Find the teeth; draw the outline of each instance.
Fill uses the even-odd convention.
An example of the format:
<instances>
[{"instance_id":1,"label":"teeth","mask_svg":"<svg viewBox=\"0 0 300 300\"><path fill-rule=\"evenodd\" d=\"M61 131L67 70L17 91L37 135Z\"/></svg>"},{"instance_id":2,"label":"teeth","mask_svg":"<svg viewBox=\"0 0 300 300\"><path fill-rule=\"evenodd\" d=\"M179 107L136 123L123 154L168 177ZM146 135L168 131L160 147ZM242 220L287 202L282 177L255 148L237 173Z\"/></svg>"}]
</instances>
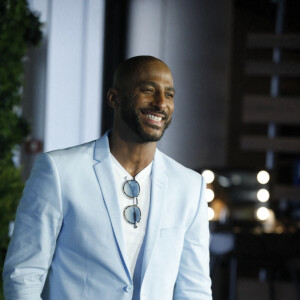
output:
<instances>
[{"instance_id":1,"label":"teeth","mask_svg":"<svg viewBox=\"0 0 300 300\"><path fill-rule=\"evenodd\" d=\"M146 114L146 117L152 120L159 122L162 120L162 117L158 117L150 114Z\"/></svg>"}]
</instances>

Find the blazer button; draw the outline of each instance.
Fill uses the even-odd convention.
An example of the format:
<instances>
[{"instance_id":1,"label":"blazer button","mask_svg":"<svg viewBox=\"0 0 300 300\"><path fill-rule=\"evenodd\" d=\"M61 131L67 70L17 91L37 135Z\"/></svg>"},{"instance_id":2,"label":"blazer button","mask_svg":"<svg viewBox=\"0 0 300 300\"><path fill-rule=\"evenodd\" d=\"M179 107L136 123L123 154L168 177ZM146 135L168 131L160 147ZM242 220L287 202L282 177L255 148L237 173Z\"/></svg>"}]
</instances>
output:
<instances>
[{"instance_id":1,"label":"blazer button","mask_svg":"<svg viewBox=\"0 0 300 300\"><path fill-rule=\"evenodd\" d=\"M126 286L126 288L125 286L123 290L128 293L132 292L133 289L132 286Z\"/></svg>"}]
</instances>

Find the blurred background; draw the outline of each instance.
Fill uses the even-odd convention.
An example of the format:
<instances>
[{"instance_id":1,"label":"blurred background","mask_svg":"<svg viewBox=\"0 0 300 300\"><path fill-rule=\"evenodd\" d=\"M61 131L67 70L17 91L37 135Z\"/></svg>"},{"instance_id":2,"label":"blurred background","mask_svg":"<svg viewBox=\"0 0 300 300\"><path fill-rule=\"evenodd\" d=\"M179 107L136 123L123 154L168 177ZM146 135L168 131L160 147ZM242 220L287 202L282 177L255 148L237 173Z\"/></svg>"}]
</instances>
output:
<instances>
[{"instance_id":1,"label":"blurred background","mask_svg":"<svg viewBox=\"0 0 300 300\"><path fill-rule=\"evenodd\" d=\"M96 139L112 125L112 112L106 104L106 93L112 82L113 71L122 60L135 55L153 55L165 61L172 71L176 90L174 120L159 145L160 149L181 163L203 174L208 182L207 194L211 234L211 271L214 300L283 299L300 299L300 69L300 0L85 0L20 0L14 1L2 0L0 22L2 39L0 39L1 72L0 141L4 155L0 156L1 259L5 256L9 227L11 232L14 213L22 188L37 155L41 152L75 145ZM3 81L12 82L7 56L20 63L14 92L10 94L13 100L9 102L7 88ZM18 57L9 55L22 48ZM28 39L22 45L20 36Z\"/></svg>"}]
</instances>

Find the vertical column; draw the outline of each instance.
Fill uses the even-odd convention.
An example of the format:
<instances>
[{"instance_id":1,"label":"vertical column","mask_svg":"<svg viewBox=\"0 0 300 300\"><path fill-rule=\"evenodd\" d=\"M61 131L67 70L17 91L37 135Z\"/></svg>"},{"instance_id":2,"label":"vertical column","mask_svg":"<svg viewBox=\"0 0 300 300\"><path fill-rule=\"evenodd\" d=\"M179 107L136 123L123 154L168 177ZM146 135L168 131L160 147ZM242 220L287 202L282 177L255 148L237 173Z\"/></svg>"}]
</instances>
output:
<instances>
[{"instance_id":1,"label":"vertical column","mask_svg":"<svg viewBox=\"0 0 300 300\"><path fill-rule=\"evenodd\" d=\"M53 0L51 4L51 18L49 26L48 54L47 67L47 85L46 94L44 150L47 151L59 148L67 147L81 143L99 137L100 131L100 102L102 75L102 57L104 26L104 0L100 1L92 0L83 1L79 0Z\"/></svg>"}]
</instances>

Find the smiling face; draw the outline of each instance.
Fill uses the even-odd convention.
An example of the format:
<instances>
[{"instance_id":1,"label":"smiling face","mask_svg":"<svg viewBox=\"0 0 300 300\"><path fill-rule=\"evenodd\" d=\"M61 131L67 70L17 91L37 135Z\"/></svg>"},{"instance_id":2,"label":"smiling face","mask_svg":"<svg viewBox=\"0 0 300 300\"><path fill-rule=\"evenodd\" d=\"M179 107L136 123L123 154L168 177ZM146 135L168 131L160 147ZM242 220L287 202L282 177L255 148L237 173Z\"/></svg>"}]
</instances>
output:
<instances>
[{"instance_id":1,"label":"smiling face","mask_svg":"<svg viewBox=\"0 0 300 300\"><path fill-rule=\"evenodd\" d=\"M174 108L174 97L175 91L173 87L173 80L172 75L169 69L162 61L155 59L151 59L139 63L129 70L126 80L122 81L114 90L115 94L115 104L111 106L115 107L115 117L114 128L121 132L128 131L128 134L136 136L136 140L143 143L148 142L156 142L162 137L165 130L169 125L171 121Z\"/></svg>"}]
</instances>

